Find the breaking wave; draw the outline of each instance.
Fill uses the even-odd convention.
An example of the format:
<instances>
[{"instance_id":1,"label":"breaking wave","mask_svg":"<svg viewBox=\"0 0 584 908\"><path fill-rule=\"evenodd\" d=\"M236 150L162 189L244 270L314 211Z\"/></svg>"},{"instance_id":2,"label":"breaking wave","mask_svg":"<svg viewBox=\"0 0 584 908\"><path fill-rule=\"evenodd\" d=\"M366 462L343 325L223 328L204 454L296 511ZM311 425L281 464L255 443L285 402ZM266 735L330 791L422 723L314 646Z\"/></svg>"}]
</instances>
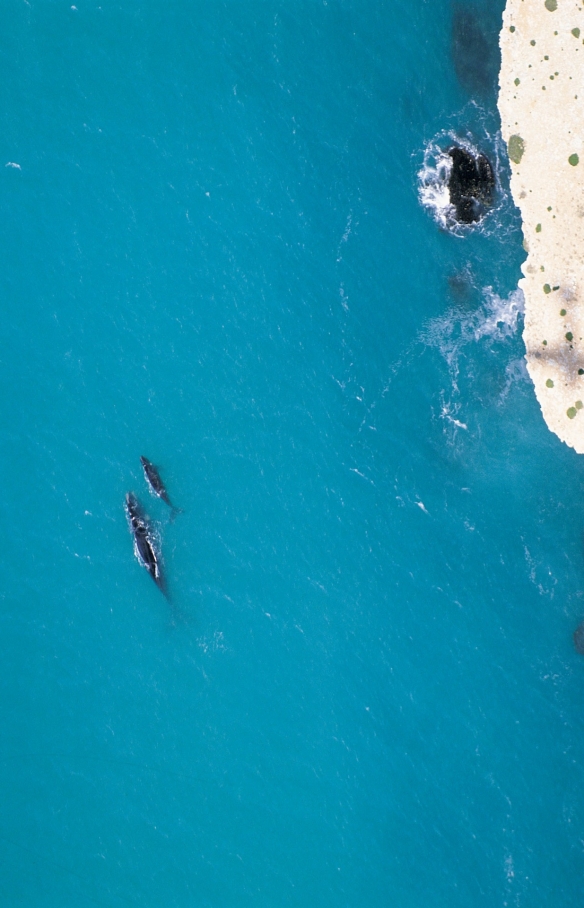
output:
<instances>
[{"instance_id":1,"label":"breaking wave","mask_svg":"<svg viewBox=\"0 0 584 908\"><path fill-rule=\"evenodd\" d=\"M476 355L468 355L472 345L478 345L492 353L495 346L518 336L524 312L524 299L522 289L516 288L507 298L502 298L489 287L483 291L483 303L475 310L469 313L454 308L427 323L418 339L426 346L437 350L447 364L450 381L450 388L441 392L440 417L448 423L451 429L468 429L462 412L462 400L468 402L472 396L470 387L474 382L480 386L480 371L489 373L492 368L492 361L487 362L482 370ZM500 381L497 394L500 403L506 398L514 382L525 380L527 373L522 355L514 356L510 361L506 352L507 362L500 361Z\"/></svg>"}]
</instances>

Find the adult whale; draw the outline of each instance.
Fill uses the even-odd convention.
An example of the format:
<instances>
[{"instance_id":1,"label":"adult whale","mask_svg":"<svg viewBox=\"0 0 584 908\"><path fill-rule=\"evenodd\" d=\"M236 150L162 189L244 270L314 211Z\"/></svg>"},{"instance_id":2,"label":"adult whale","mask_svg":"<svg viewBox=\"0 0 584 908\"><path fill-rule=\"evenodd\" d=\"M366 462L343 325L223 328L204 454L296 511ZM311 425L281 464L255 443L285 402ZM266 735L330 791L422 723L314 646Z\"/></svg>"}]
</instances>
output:
<instances>
[{"instance_id":1,"label":"adult whale","mask_svg":"<svg viewBox=\"0 0 584 908\"><path fill-rule=\"evenodd\" d=\"M131 534L134 542L134 553L139 561L146 569L161 591L165 593L158 556L153 542L153 538L150 528L143 515L135 495L130 492L126 494L125 509Z\"/></svg>"}]
</instances>

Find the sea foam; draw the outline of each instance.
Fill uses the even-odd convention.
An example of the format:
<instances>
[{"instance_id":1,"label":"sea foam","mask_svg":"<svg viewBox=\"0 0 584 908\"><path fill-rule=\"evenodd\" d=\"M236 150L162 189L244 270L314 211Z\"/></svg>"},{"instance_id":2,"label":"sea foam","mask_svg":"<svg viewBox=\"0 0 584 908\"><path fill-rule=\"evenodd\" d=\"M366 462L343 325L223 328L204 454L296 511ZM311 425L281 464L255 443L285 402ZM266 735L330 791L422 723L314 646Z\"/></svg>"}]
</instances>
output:
<instances>
[{"instance_id":1,"label":"sea foam","mask_svg":"<svg viewBox=\"0 0 584 908\"><path fill-rule=\"evenodd\" d=\"M421 165L417 173L417 188L419 201L440 228L461 238L476 230L489 235L494 232L499 234L507 232L506 218L501 216L509 207L509 195L504 160L504 144L499 131L490 129L485 113L475 105L469 105L455 118L462 122L470 121L473 127L465 131L454 128L441 130L424 147ZM455 208L450 201L449 181L452 169L452 159L447 150L455 145L463 148L475 157L481 154L486 155L492 165L495 176L495 197L493 205L478 222L463 224L457 220Z\"/></svg>"}]
</instances>

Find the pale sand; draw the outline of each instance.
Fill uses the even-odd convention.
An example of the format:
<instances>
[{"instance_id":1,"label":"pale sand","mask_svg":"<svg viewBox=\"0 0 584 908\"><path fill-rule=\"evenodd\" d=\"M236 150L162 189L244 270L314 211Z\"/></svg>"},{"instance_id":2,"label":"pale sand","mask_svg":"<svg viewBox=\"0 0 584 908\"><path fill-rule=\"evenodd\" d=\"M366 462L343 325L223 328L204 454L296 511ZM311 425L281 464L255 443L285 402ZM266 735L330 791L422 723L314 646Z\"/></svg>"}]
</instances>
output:
<instances>
[{"instance_id":1,"label":"pale sand","mask_svg":"<svg viewBox=\"0 0 584 908\"><path fill-rule=\"evenodd\" d=\"M566 443L584 454L584 1L545 0L508 0L500 38L502 56L499 102L503 136L508 145L512 171L511 190L523 220L524 245L528 254L520 283L525 296L525 340L527 365L546 424ZM577 154L579 162L573 167L568 159Z\"/></svg>"}]
</instances>

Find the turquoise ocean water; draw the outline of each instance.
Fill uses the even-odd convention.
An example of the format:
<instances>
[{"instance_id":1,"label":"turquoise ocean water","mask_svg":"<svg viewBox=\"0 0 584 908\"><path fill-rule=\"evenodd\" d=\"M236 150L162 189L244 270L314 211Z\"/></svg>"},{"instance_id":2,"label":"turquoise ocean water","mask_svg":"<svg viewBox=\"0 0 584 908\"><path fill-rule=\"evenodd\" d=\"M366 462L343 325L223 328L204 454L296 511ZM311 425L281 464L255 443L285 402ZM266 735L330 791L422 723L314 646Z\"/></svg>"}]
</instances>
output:
<instances>
[{"instance_id":1,"label":"turquoise ocean water","mask_svg":"<svg viewBox=\"0 0 584 908\"><path fill-rule=\"evenodd\" d=\"M584 462L546 429L523 365L520 293L521 234L498 130L495 85L501 0L411 0L241 0L237 2L4 0L0 94L2 512L0 905L200 908L581 906L584 896L584 661L573 649L572 632L584 616ZM424 190L436 150L456 136L487 151L498 168L498 205L479 228L456 233L442 228ZM128 489L137 492L159 530L169 591L167 602L134 558L122 503ZM149 496L138 463L142 453L158 464L181 514L171 523L166 506Z\"/></svg>"}]
</instances>

